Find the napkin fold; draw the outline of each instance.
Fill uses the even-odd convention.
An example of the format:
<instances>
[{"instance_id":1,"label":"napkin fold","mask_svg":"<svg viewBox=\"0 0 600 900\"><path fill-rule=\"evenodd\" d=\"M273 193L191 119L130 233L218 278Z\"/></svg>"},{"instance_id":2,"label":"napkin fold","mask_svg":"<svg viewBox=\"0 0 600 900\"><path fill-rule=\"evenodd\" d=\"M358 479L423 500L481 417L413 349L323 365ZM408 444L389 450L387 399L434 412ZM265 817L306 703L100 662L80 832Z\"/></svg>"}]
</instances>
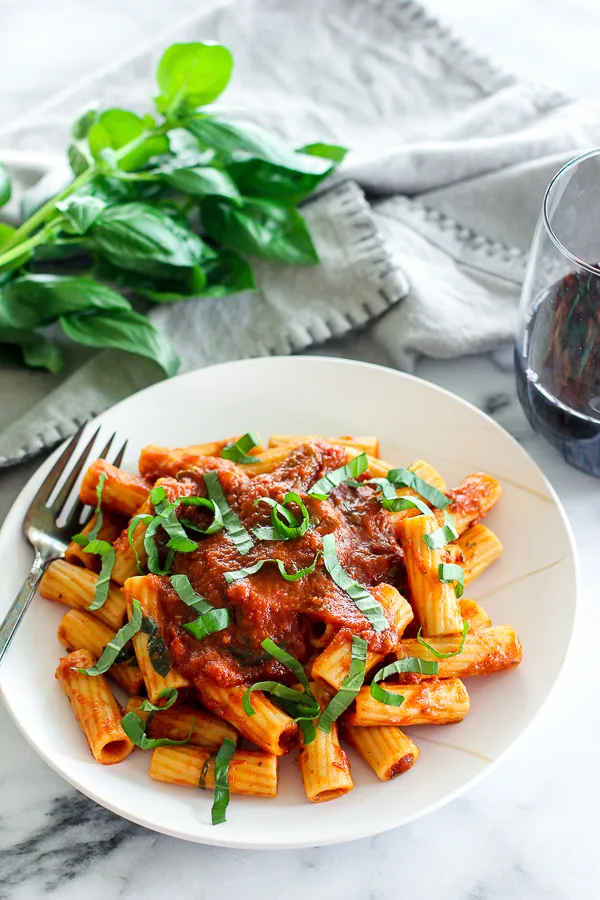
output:
<instances>
[{"instance_id":1,"label":"napkin fold","mask_svg":"<svg viewBox=\"0 0 600 900\"><path fill-rule=\"evenodd\" d=\"M124 63L43 103L42 112L0 129L0 160L6 161L19 187L30 185L45 173L57 184L66 177L61 158L76 111L94 99L101 107L124 106L144 112L151 94L154 69L163 49L173 41L218 40L231 48L237 65L221 107L279 131L296 146L319 140L338 142L352 149L340 171L303 209L321 259L320 267L292 267L261 261L253 262L260 290L231 297L152 307L150 317L177 347L184 371L233 358L310 351L334 338L337 355L368 358L412 371L421 354L443 358L488 350L512 338L526 255L546 184L564 161L600 142L600 109L597 102L570 99L561 92L521 82L470 52L412 0L305 0L235 0L172 29ZM8 466L56 443L89 417L163 376L152 362L116 351L94 353L69 347L67 367L61 378L15 368L1 370L0 467Z\"/></svg>"}]
</instances>

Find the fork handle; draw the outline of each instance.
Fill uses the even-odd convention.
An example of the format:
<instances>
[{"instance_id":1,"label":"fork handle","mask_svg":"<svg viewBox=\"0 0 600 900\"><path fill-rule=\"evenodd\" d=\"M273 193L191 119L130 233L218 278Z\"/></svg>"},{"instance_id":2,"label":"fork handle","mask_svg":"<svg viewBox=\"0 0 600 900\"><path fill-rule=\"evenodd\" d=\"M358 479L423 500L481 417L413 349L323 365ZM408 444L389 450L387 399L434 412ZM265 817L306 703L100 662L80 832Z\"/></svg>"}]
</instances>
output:
<instances>
[{"instance_id":1,"label":"fork handle","mask_svg":"<svg viewBox=\"0 0 600 900\"><path fill-rule=\"evenodd\" d=\"M32 600L42 576L50 560L45 560L37 553L30 573L0 626L0 664L27 608Z\"/></svg>"}]
</instances>

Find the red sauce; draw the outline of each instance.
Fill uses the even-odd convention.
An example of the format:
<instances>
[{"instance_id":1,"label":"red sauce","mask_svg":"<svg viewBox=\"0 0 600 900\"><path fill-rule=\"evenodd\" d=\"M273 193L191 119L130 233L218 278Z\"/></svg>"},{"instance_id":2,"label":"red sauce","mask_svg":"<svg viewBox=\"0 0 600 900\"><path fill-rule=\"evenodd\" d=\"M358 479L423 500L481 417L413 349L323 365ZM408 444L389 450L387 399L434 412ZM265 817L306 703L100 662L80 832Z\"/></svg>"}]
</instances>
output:
<instances>
[{"instance_id":1,"label":"red sauce","mask_svg":"<svg viewBox=\"0 0 600 900\"><path fill-rule=\"evenodd\" d=\"M202 473L218 468L220 482L230 507L248 530L271 523L271 508L265 504L254 505L256 499L267 495L280 502L291 488L300 494L310 513L312 527L300 538L289 541L258 542L246 556L240 554L225 532L201 538L196 552L176 555L173 572L187 575L194 589L216 607L227 607L231 611L229 628L198 641L181 627L197 615L180 601L167 579L161 579L161 604L165 619L165 638L177 668L197 685L207 678L223 686L243 685L270 678L290 682L290 671L267 655L260 644L267 636L304 664L312 653L308 635L315 624L344 628L367 639L372 650L389 652L398 638L393 628L378 635L350 598L334 584L320 559L314 572L295 582L285 582L275 566L265 566L257 573L228 585L224 573L246 567L264 558L280 558L289 573L310 565L320 547L323 534L335 532L339 561L354 579L369 588L383 582L404 588L406 575L401 548L395 538L393 525L370 485L357 490L344 484L334 490L326 502L308 497L307 490L324 474L344 464L345 451L318 440L297 447L276 472L251 478L226 460L207 458L180 477L187 493L206 496ZM199 508L185 507L184 516L206 526L211 519Z\"/></svg>"}]
</instances>

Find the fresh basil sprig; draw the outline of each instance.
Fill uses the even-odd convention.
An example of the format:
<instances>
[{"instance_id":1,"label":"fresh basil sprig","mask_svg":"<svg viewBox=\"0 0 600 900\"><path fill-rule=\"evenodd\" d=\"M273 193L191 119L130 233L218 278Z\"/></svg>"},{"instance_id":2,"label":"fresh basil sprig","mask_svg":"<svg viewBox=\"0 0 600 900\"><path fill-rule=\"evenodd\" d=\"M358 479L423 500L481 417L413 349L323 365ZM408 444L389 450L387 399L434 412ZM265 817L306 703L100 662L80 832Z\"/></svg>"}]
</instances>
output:
<instances>
[{"instance_id":1,"label":"fresh basil sprig","mask_svg":"<svg viewBox=\"0 0 600 900\"><path fill-rule=\"evenodd\" d=\"M25 364L58 373L65 363L58 343L37 329L56 323L70 340L93 348L111 347L142 355L156 362L169 377L177 370L180 361L162 333L119 292L138 293L153 303L169 303L190 298L220 297L256 288L248 258L256 256L294 264L315 264L319 259L303 217L296 207L341 163L346 149L317 142L295 149L258 125L211 112L207 107L220 96L232 76L232 53L220 44L176 43L165 51L158 65L154 116L119 108L86 110L74 122L67 154L74 178L55 195L46 194L40 182L22 200L25 219L17 229L0 222L0 343L18 348ZM11 186L6 169L0 165L0 208L10 200ZM69 274L56 274L55 266L68 259Z\"/></svg>"}]
</instances>

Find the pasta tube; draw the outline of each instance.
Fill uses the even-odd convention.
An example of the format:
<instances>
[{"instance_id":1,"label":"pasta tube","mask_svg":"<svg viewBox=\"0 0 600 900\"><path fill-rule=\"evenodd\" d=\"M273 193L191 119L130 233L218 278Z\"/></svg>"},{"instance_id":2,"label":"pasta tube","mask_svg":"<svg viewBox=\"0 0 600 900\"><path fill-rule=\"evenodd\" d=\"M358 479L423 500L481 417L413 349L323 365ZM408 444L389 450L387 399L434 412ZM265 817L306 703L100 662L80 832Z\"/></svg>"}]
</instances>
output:
<instances>
[{"instance_id":1,"label":"pasta tube","mask_svg":"<svg viewBox=\"0 0 600 900\"><path fill-rule=\"evenodd\" d=\"M463 682L456 678L437 680L424 680L417 684L394 684L384 683L380 686L390 693L404 697L404 702L399 706L386 705L373 697L368 686L362 687L357 697L355 711L346 716L346 722L352 725L361 726L390 725L406 726L424 724L446 724L461 721L469 710L470 703L468 694Z\"/></svg>"},{"instance_id":2,"label":"pasta tube","mask_svg":"<svg viewBox=\"0 0 600 900\"><path fill-rule=\"evenodd\" d=\"M354 787L347 757L339 742L337 722L332 722L329 734L316 727L316 737L309 743L304 743L302 734L299 735L298 762L307 798L311 802L322 802L334 799L349 792ZM322 709L330 699L322 686L315 683L310 686Z\"/></svg>"},{"instance_id":3,"label":"pasta tube","mask_svg":"<svg viewBox=\"0 0 600 900\"><path fill-rule=\"evenodd\" d=\"M419 621L425 635L449 634L462 631L463 621L453 585L442 583L439 578L438 571L439 564L443 561L443 553L441 549L431 550L424 541L423 536L433 532L439 527L435 517L420 515L403 520L398 526L398 533L403 549L413 603Z\"/></svg>"},{"instance_id":4,"label":"pasta tube","mask_svg":"<svg viewBox=\"0 0 600 900\"><path fill-rule=\"evenodd\" d=\"M62 686L71 704L73 711L89 745L91 751L97 761L104 765L111 765L122 761L133 751L134 746L121 727L121 710L103 675L91 676L77 670L81 668L88 668L94 665L97 660L86 650L79 650L62 658L56 670L56 677Z\"/></svg>"},{"instance_id":5,"label":"pasta tube","mask_svg":"<svg viewBox=\"0 0 600 900\"><path fill-rule=\"evenodd\" d=\"M420 755L420 751L407 735L395 726L382 726L360 727L344 723L341 726L341 737L354 748L382 781L387 781L407 771L414 765Z\"/></svg>"},{"instance_id":6,"label":"pasta tube","mask_svg":"<svg viewBox=\"0 0 600 900\"><path fill-rule=\"evenodd\" d=\"M100 658L107 644L111 641L115 634L114 630L90 613L77 609L72 609L64 616L59 625L57 636L59 641L71 651L82 649L90 652L93 657ZM116 663L105 673L124 689L128 694L133 695L138 694L143 684L143 680L139 667L128 663Z\"/></svg>"},{"instance_id":7,"label":"pasta tube","mask_svg":"<svg viewBox=\"0 0 600 900\"><path fill-rule=\"evenodd\" d=\"M465 585L471 582L480 575L495 561L502 555L503 547L501 542L494 532L485 526L477 523L462 533L456 542L462 553L462 563Z\"/></svg>"},{"instance_id":8,"label":"pasta tube","mask_svg":"<svg viewBox=\"0 0 600 900\"><path fill-rule=\"evenodd\" d=\"M166 675L159 674L155 669L148 651L149 634L139 631L132 639L137 660L146 688L148 696L152 703L156 704L162 691L169 687L179 689L189 686L189 681L173 667ZM153 580L157 576L138 576L127 580L123 588L125 595L127 607L127 614L131 619L132 611L132 603L134 599L139 601L143 615L151 617L160 630L162 625L162 616L157 599Z\"/></svg>"},{"instance_id":9,"label":"pasta tube","mask_svg":"<svg viewBox=\"0 0 600 900\"><path fill-rule=\"evenodd\" d=\"M214 791L215 781L215 762L210 750L185 745L180 747L167 746L156 748L153 752L149 772L151 778L157 781L197 788L201 785ZM261 750L235 750L229 765L228 782L230 792L236 794L267 797L276 797L278 786L278 756Z\"/></svg>"},{"instance_id":10,"label":"pasta tube","mask_svg":"<svg viewBox=\"0 0 600 900\"><path fill-rule=\"evenodd\" d=\"M226 737L236 741L239 736L237 731L230 725L218 717L192 706L183 704L174 706L154 714L146 733L150 738L168 738L172 740L184 740L191 734L189 745L198 746L211 750L218 749ZM140 697L131 697L126 708L126 712L133 711L145 719L149 714L139 711L144 699Z\"/></svg>"},{"instance_id":11,"label":"pasta tube","mask_svg":"<svg viewBox=\"0 0 600 900\"><path fill-rule=\"evenodd\" d=\"M94 600L98 575L80 566L71 564L61 559L52 562L45 572L40 583L40 592L43 597L76 608L85 609L91 605ZM123 623L125 612L125 598L118 587L112 584L109 588L107 598L104 605L93 611L93 615L108 625L116 632Z\"/></svg>"},{"instance_id":12,"label":"pasta tube","mask_svg":"<svg viewBox=\"0 0 600 900\"><path fill-rule=\"evenodd\" d=\"M147 498L151 485L145 478L127 473L102 459L96 459L87 470L80 489L80 498L82 502L91 506L95 506L97 501L96 489L101 472L106 473L107 477L102 490L102 507L130 518Z\"/></svg>"},{"instance_id":13,"label":"pasta tube","mask_svg":"<svg viewBox=\"0 0 600 900\"><path fill-rule=\"evenodd\" d=\"M396 648L397 658L415 657L438 662L438 678L449 678L485 675L518 665L522 657L522 648L516 632L509 626L503 625L483 628L467 633L462 651L457 655L441 660L415 639L401 641ZM459 648L461 637L453 634L441 637L430 637L427 642L440 654L453 653Z\"/></svg>"}]
</instances>

